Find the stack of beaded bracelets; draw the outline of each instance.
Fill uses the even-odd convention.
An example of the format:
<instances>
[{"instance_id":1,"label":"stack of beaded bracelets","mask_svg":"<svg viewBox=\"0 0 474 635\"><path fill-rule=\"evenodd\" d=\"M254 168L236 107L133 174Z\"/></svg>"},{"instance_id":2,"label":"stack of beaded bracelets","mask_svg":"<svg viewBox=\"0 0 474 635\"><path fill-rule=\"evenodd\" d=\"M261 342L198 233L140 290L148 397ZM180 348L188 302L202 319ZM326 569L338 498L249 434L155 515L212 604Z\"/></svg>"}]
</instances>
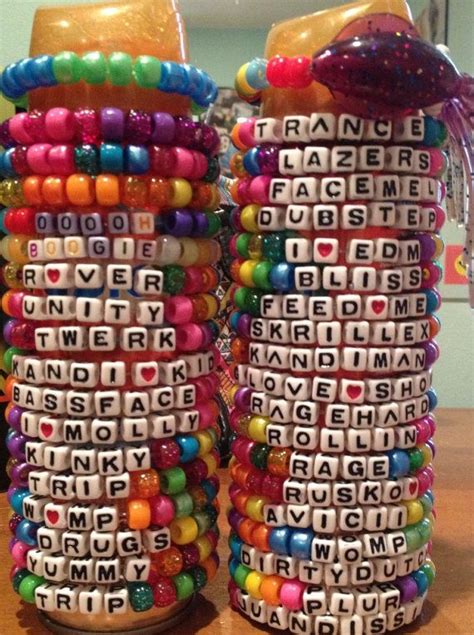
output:
<instances>
[{"instance_id":1,"label":"stack of beaded bracelets","mask_svg":"<svg viewBox=\"0 0 474 635\"><path fill-rule=\"evenodd\" d=\"M1 161L7 179L0 185L4 237L0 249L4 258L3 279L8 288L1 305L6 316L4 368L10 374L6 382L9 462L8 469L12 482L8 495L14 513L10 520L13 588L41 610L113 615L168 606L191 597L215 576L217 568L218 414L214 343L218 335L216 289L220 222L217 216L218 136L212 128L192 120L158 112L56 108L16 115L2 126L2 142L6 149Z\"/></svg>"},{"instance_id":2,"label":"stack of beaded bracelets","mask_svg":"<svg viewBox=\"0 0 474 635\"><path fill-rule=\"evenodd\" d=\"M297 633L356 635L382 633L415 620L435 572L430 558L433 517L432 470L435 394L431 386L431 368L439 352L433 339L440 327L435 313L441 301L435 287L442 271L436 260L444 248L438 233L445 216L440 204L445 192L438 178L446 166L441 147L445 134L442 124L432 118L412 116L393 121L370 121L346 114L315 113L307 116L253 119L237 124L231 136L239 151L233 158L233 195L238 204L232 220L236 235L231 243L235 311L230 318L236 335L232 345L238 380L231 422L235 437L233 444L230 526L230 593L232 604L257 622Z\"/></svg>"}]
</instances>

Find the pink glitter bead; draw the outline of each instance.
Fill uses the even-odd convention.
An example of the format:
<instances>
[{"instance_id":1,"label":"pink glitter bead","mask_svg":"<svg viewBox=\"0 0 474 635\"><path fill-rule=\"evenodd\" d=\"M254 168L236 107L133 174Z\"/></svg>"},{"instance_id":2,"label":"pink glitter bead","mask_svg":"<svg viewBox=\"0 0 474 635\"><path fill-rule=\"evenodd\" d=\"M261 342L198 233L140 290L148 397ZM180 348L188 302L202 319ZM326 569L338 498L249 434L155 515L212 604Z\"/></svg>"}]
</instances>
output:
<instances>
[{"instance_id":1,"label":"pink glitter bead","mask_svg":"<svg viewBox=\"0 0 474 635\"><path fill-rule=\"evenodd\" d=\"M154 598L155 606L160 607L165 607L170 605L176 602L177 597L175 588L170 578L164 577L160 577L154 588Z\"/></svg>"},{"instance_id":2,"label":"pink glitter bead","mask_svg":"<svg viewBox=\"0 0 474 635\"><path fill-rule=\"evenodd\" d=\"M186 482L190 485L197 485L203 480L207 477L208 471L208 466L202 459L198 458L193 461L187 464L183 464L182 467L186 474Z\"/></svg>"},{"instance_id":3,"label":"pink glitter bead","mask_svg":"<svg viewBox=\"0 0 474 635\"><path fill-rule=\"evenodd\" d=\"M143 144L148 143L150 139L152 131L152 122L151 117L149 114L142 111L131 109L126 117L125 126L125 140L129 143L140 145Z\"/></svg>"},{"instance_id":4,"label":"pink glitter bead","mask_svg":"<svg viewBox=\"0 0 474 635\"><path fill-rule=\"evenodd\" d=\"M180 548L182 555L183 561L183 565L184 569L190 568L190 567L194 566L199 563L200 555L197 546L192 543L188 543L190 544L185 545Z\"/></svg>"},{"instance_id":5,"label":"pink glitter bead","mask_svg":"<svg viewBox=\"0 0 474 635\"><path fill-rule=\"evenodd\" d=\"M22 516L16 513L13 513L9 521L9 528L12 534L15 535L16 529L19 523L23 520Z\"/></svg>"},{"instance_id":6,"label":"pink glitter bead","mask_svg":"<svg viewBox=\"0 0 474 635\"><path fill-rule=\"evenodd\" d=\"M28 175L32 173L28 163L27 156L28 146L24 145L17 145L14 150L11 157L13 169L20 175Z\"/></svg>"},{"instance_id":7,"label":"pink glitter bead","mask_svg":"<svg viewBox=\"0 0 474 635\"><path fill-rule=\"evenodd\" d=\"M78 139L82 144L98 144L101 137L98 113L95 110L87 108L83 108L75 111L74 116L76 122L76 126Z\"/></svg>"},{"instance_id":8,"label":"pink glitter bead","mask_svg":"<svg viewBox=\"0 0 474 635\"><path fill-rule=\"evenodd\" d=\"M180 461L180 453L179 446L173 439L163 439L159 440L152 441L151 451L155 467L162 469L166 469L177 466Z\"/></svg>"}]
</instances>

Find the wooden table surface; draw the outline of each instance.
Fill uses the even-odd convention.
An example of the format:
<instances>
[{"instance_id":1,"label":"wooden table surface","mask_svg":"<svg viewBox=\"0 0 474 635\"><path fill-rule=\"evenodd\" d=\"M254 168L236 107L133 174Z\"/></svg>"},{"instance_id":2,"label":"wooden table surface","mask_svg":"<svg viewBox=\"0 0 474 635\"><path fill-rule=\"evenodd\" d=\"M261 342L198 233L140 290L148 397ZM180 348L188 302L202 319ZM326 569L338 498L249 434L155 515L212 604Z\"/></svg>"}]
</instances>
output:
<instances>
[{"instance_id":1,"label":"wooden table surface","mask_svg":"<svg viewBox=\"0 0 474 635\"><path fill-rule=\"evenodd\" d=\"M474 557L473 532L474 507L473 486L474 411L450 409L437 411L438 426L436 441L438 449L435 461L436 472L435 491L438 519L435 532L433 557L438 573L435 585L431 590L422 614L416 624L397 631L398 635L405 633L418 633L422 635L474 635L474 624L473 561ZM197 606L185 623L172 629L173 635L255 635L262 631L228 607L226 565L228 554L226 539L228 532L224 512L220 519L222 534L220 546L221 566L218 576L198 600ZM47 635L48 631L37 621L34 606L21 604L17 595L13 592L8 577L10 562L7 545L10 535L8 528L9 509L3 493L0 497L0 549L3 572L0 578L0 635ZM223 513L228 504L227 491L228 475L221 469L222 485L220 497Z\"/></svg>"}]
</instances>

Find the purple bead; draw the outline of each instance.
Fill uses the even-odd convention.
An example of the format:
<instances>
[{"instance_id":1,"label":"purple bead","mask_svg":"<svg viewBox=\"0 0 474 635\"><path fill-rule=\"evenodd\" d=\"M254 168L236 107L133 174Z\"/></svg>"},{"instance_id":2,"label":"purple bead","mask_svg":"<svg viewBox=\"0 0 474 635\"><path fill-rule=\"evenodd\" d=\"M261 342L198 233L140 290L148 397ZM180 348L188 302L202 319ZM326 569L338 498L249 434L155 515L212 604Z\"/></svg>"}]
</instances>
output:
<instances>
[{"instance_id":1,"label":"purple bead","mask_svg":"<svg viewBox=\"0 0 474 635\"><path fill-rule=\"evenodd\" d=\"M152 143L171 145L174 141L176 127L174 118L168 113L156 112L152 114L152 130L151 139Z\"/></svg>"},{"instance_id":2,"label":"purple bead","mask_svg":"<svg viewBox=\"0 0 474 635\"><path fill-rule=\"evenodd\" d=\"M253 390L248 387L240 387L236 392L234 398L234 402L237 408L243 411L247 411L250 405L250 401Z\"/></svg>"},{"instance_id":3,"label":"purple bead","mask_svg":"<svg viewBox=\"0 0 474 635\"><path fill-rule=\"evenodd\" d=\"M24 411L21 407L17 406L13 406L8 413L7 420L10 426L17 431L21 431L21 416Z\"/></svg>"},{"instance_id":4,"label":"purple bead","mask_svg":"<svg viewBox=\"0 0 474 635\"><path fill-rule=\"evenodd\" d=\"M434 341L428 341L423 343L423 348L425 351L425 364L424 368L427 369L431 368L438 358L439 356L439 349Z\"/></svg>"},{"instance_id":5,"label":"purple bead","mask_svg":"<svg viewBox=\"0 0 474 635\"><path fill-rule=\"evenodd\" d=\"M10 505L11 503L12 498L16 493L16 492L20 491L20 488L19 488L13 484L11 484L8 489L7 492L7 499Z\"/></svg>"},{"instance_id":6,"label":"purple bead","mask_svg":"<svg viewBox=\"0 0 474 635\"><path fill-rule=\"evenodd\" d=\"M9 540L8 545L8 549L10 553L12 552L13 548L17 542L20 542L15 538L17 537L13 537Z\"/></svg>"},{"instance_id":7,"label":"purple bead","mask_svg":"<svg viewBox=\"0 0 474 635\"><path fill-rule=\"evenodd\" d=\"M11 345L11 340L12 332L14 328L17 321L15 320L8 320L5 324L3 328L3 332L4 340L5 340L7 344Z\"/></svg>"},{"instance_id":8,"label":"purple bead","mask_svg":"<svg viewBox=\"0 0 474 635\"><path fill-rule=\"evenodd\" d=\"M429 234L419 234L416 236L419 241L420 245L420 252L421 262L426 262L430 261L433 257L435 253L436 247L435 242Z\"/></svg>"},{"instance_id":9,"label":"purple bead","mask_svg":"<svg viewBox=\"0 0 474 635\"><path fill-rule=\"evenodd\" d=\"M167 213L163 218L163 223L165 232L177 237L188 236L192 234L193 224L193 219L190 210L184 209L175 209Z\"/></svg>"},{"instance_id":10,"label":"purple bead","mask_svg":"<svg viewBox=\"0 0 474 635\"><path fill-rule=\"evenodd\" d=\"M12 481L16 486L24 488L28 487L28 475L35 467L25 462L14 465L11 472L11 477Z\"/></svg>"},{"instance_id":11,"label":"purple bead","mask_svg":"<svg viewBox=\"0 0 474 635\"><path fill-rule=\"evenodd\" d=\"M151 115L142 111L131 109L126 117L125 126L125 139L130 143L140 145L148 143L151 137L152 127Z\"/></svg>"},{"instance_id":12,"label":"purple bead","mask_svg":"<svg viewBox=\"0 0 474 635\"><path fill-rule=\"evenodd\" d=\"M175 119L176 130L175 139L176 146L177 145L189 148L195 147L200 138L200 126L189 118L178 116Z\"/></svg>"},{"instance_id":13,"label":"purple bead","mask_svg":"<svg viewBox=\"0 0 474 635\"><path fill-rule=\"evenodd\" d=\"M110 107L102 108L100 112L100 123L101 133L104 141L117 142L122 141L124 137L125 121L124 113L121 109Z\"/></svg>"},{"instance_id":14,"label":"purple bead","mask_svg":"<svg viewBox=\"0 0 474 635\"><path fill-rule=\"evenodd\" d=\"M260 148L258 155L258 164L260 168L262 174L274 174L278 173L279 169L279 150L277 146L271 145L267 145Z\"/></svg>"},{"instance_id":15,"label":"purple bead","mask_svg":"<svg viewBox=\"0 0 474 635\"><path fill-rule=\"evenodd\" d=\"M434 460L436 453L436 447L434 442L433 439L429 439L426 444L430 447L432 454Z\"/></svg>"},{"instance_id":16,"label":"purple bead","mask_svg":"<svg viewBox=\"0 0 474 635\"><path fill-rule=\"evenodd\" d=\"M220 138L218 133L216 129L204 123L201 130L201 139L202 149L207 153L211 155L217 154L220 146Z\"/></svg>"},{"instance_id":17,"label":"purple bead","mask_svg":"<svg viewBox=\"0 0 474 635\"><path fill-rule=\"evenodd\" d=\"M203 237L207 234L209 227L209 222L208 218L205 213L197 211L192 214L193 226L193 236L198 237Z\"/></svg>"},{"instance_id":18,"label":"purple bead","mask_svg":"<svg viewBox=\"0 0 474 635\"><path fill-rule=\"evenodd\" d=\"M5 148L11 147L16 145L16 143L10 134L9 127L9 119L5 119L0 125L0 144Z\"/></svg>"},{"instance_id":19,"label":"purple bead","mask_svg":"<svg viewBox=\"0 0 474 635\"><path fill-rule=\"evenodd\" d=\"M409 602L416 597L418 592L418 588L415 581L409 576L404 576L395 580L395 584L400 591L400 600L402 604Z\"/></svg>"},{"instance_id":20,"label":"purple bead","mask_svg":"<svg viewBox=\"0 0 474 635\"><path fill-rule=\"evenodd\" d=\"M238 532L238 529L243 519L240 513L234 508L235 509L231 509L228 515L228 521L230 525L235 532Z\"/></svg>"},{"instance_id":21,"label":"purple bead","mask_svg":"<svg viewBox=\"0 0 474 635\"><path fill-rule=\"evenodd\" d=\"M31 439L20 432L16 432L7 439L6 443L9 453L15 458L20 461L25 461L25 446L27 442Z\"/></svg>"},{"instance_id":22,"label":"purple bead","mask_svg":"<svg viewBox=\"0 0 474 635\"><path fill-rule=\"evenodd\" d=\"M246 337L250 337L250 329L252 320L252 316L247 313L243 313L239 318L237 325L237 333L241 336Z\"/></svg>"}]
</instances>

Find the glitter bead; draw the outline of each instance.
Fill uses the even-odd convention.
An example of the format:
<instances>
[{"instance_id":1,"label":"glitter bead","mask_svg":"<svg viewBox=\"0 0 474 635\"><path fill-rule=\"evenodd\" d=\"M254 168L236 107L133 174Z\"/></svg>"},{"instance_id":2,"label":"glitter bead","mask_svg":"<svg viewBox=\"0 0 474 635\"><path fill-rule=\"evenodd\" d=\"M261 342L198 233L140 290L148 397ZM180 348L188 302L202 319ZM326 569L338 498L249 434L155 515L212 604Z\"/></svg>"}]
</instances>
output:
<instances>
[{"instance_id":1,"label":"glitter bead","mask_svg":"<svg viewBox=\"0 0 474 635\"><path fill-rule=\"evenodd\" d=\"M188 570L188 573L192 576L196 590L197 591L201 590L205 586L207 582L207 576L206 571L203 567L195 566Z\"/></svg>"},{"instance_id":2,"label":"glitter bead","mask_svg":"<svg viewBox=\"0 0 474 635\"><path fill-rule=\"evenodd\" d=\"M9 131L9 119L5 119L0 125L0 144L5 148L11 147L15 145L15 142Z\"/></svg>"},{"instance_id":3,"label":"glitter bead","mask_svg":"<svg viewBox=\"0 0 474 635\"><path fill-rule=\"evenodd\" d=\"M198 458L192 462L188 464L183 464L183 470L185 471L187 483L191 485L198 485L201 481L207 477L208 472L208 468L206 463L202 459Z\"/></svg>"},{"instance_id":4,"label":"glitter bead","mask_svg":"<svg viewBox=\"0 0 474 635\"><path fill-rule=\"evenodd\" d=\"M170 605L176 602L177 596L176 588L170 578L161 577L157 582L153 590L154 602L155 606L160 607L165 607Z\"/></svg>"},{"instance_id":5,"label":"glitter bead","mask_svg":"<svg viewBox=\"0 0 474 635\"><path fill-rule=\"evenodd\" d=\"M251 451L251 461L253 465L259 469L267 469L268 456L272 447L262 444L257 444Z\"/></svg>"},{"instance_id":6,"label":"glitter bead","mask_svg":"<svg viewBox=\"0 0 474 635\"><path fill-rule=\"evenodd\" d=\"M142 111L131 109L126 117L125 126L125 140L132 144L141 145L149 142L152 130L152 124L151 115Z\"/></svg>"},{"instance_id":7,"label":"glitter bead","mask_svg":"<svg viewBox=\"0 0 474 635\"><path fill-rule=\"evenodd\" d=\"M197 546L191 543L181 547L181 552L183 564L183 568L187 570L191 567L195 566L199 561L200 555Z\"/></svg>"},{"instance_id":8,"label":"glitter bead","mask_svg":"<svg viewBox=\"0 0 474 635\"><path fill-rule=\"evenodd\" d=\"M198 124L186 117L177 116L175 119L175 141L176 145L192 148L197 147L198 142L202 135Z\"/></svg>"},{"instance_id":9,"label":"glitter bead","mask_svg":"<svg viewBox=\"0 0 474 635\"><path fill-rule=\"evenodd\" d=\"M96 175L100 172L99 155L98 149L95 145L85 144L74 147L74 160L77 171L83 173L91 175L91 176Z\"/></svg>"},{"instance_id":10,"label":"glitter bead","mask_svg":"<svg viewBox=\"0 0 474 635\"><path fill-rule=\"evenodd\" d=\"M28 163L27 157L28 146L16 146L11 156L12 162L12 167L15 172L20 175L26 175L31 174L31 170Z\"/></svg>"},{"instance_id":11,"label":"glitter bead","mask_svg":"<svg viewBox=\"0 0 474 635\"><path fill-rule=\"evenodd\" d=\"M216 129L208 125L204 124L202 127L200 137L203 150L211 155L215 155L218 151L220 146L220 138L218 133Z\"/></svg>"},{"instance_id":12,"label":"glitter bead","mask_svg":"<svg viewBox=\"0 0 474 635\"><path fill-rule=\"evenodd\" d=\"M262 174L274 174L278 173L279 163L278 165L279 157L279 147L274 145L267 145L261 147L258 156L258 163Z\"/></svg>"},{"instance_id":13,"label":"glitter bead","mask_svg":"<svg viewBox=\"0 0 474 635\"><path fill-rule=\"evenodd\" d=\"M157 571L160 576L173 576L179 574L183 568L184 562L181 551L176 547L173 546L168 549L156 553L152 553L151 557L155 565Z\"/></svg>"},{"instance_id":14,"label":"glitter bead","mask_svg":"<svg viewBox=\"0 0 474 635\"><path fill-rule=\"evenodd\" d=\"M158 494L160 490L159 474L153 469L142 471L136 471L130 472L130 498L150 498Z\"/></svg>"},{"instance_id":15,"label":"glitter bead","mask_svg":"<svg viewBox=\"0 0 474 635\"><path fill-rule=\"evenodd\" d=\"M88 108L79 108L74 113L74 117L76 124L77 136L83 144L98 144L101 138L99 117L96 110Z\"/></svg>"},{"instance_id":16,"label":"glitter bead","mask_svg":"<svg viewBox=\"0 0 474 635\"><path fill-rule=\"evenodd\" d=\"M21 582L28 576L30 575L30 573L28 569L24 568L17 571L13 577L12 581L12 585L15 592L18 593Z\"/></svg>"},{"instance_id":17,"label":"glitter bead","mask_svg":"<svg viewBox=\"0 0 474 635\"><path fill-rule=\"evenodd\" d=\"M152 608L154 604L154 594L151 585L146 582L131 582L127 585L130 603L134 612L141 612L146 611Z\"/></svg>"},{"instance_id":18,"label":"glitter bead","mask_svg":"<svg viewBox=\"0 0 474 635\"><path fill-rule=\"evenodd\" d=\"M271 474L279 476L288 476L289 470L289 465L291 457L292 452L290 448L272 448L268 454L267 467L268 470Z\"/></svg>"},{"instance_id":19,"label":"glitter bead","mask_svg":"<svg viewBox=\"0 0 474 635\"><path fill-rule=\"evenodd\" d=\"M17 528L19 524L23 519L23 517L17 513L13 513L9 520L8 526L12 534L15 534Z\"/></svg>"},{"instance_id":20,"label":"glitter bead","mask_svg":"<svg viewBox=\"0 0 474 635\"><path fill-rule=\"evenodd\" d=\"M155 466L160 469L166 469L174 467L178 465L180 461L180 449L178 444L172 439L163 439L159 440L156 440L152 442L151 450L154 463Z\"/></svg>"},{"instance_id":21,"label":"glitter bead","mask_svg":"<svg viewBox=\"0 0 474 635\"><path fill-rule=\"evenodd\" d=\"M162 268L164 276L163 287L165 292L174 295L180 293L184 287L186 276L184 268L177 265L169 265Z\"/></svg>"}]
</instances>

